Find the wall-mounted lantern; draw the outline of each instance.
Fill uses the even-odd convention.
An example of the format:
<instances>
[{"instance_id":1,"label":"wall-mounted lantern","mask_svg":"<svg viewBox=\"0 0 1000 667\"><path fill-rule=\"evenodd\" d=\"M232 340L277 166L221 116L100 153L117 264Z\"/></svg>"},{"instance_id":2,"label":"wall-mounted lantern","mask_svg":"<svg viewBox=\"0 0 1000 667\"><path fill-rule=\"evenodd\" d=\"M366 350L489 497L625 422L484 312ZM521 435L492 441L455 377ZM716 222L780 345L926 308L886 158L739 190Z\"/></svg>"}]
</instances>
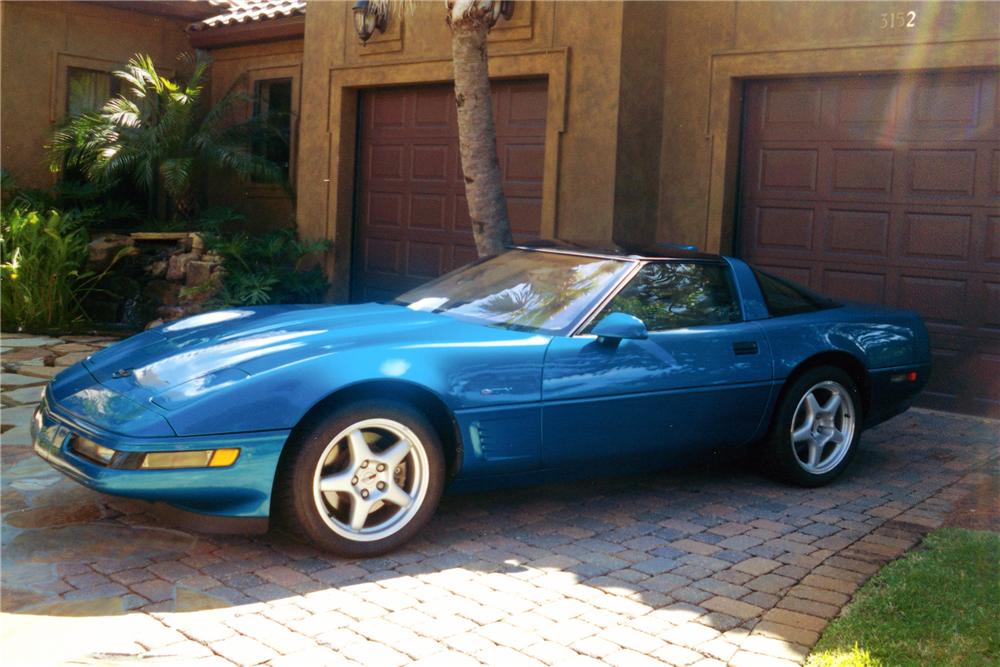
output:
<instances>
[{"instance_id":1,"label":"wall-mounted lantern","mask_svg":"<svg viewBox=\"0 0 1000 667\"><path fill-rule=\"evenodd\" d=\"M514 0L501 0L503 1L492 0L488 11L490 12L487 17L490 29L492 28L502 15L507 20L511 19L514 13Z\"/></svg>"},{"instance_id":2,"label":"wall-mounted lantern","mask_svg":"<svg viewBox=\"0 0 1000 667\"><path fill-rule=\"evenodd\" d=\"M375 31L384 32L387 26L387 13L376 9L368 0L357 0L354 4L352 8L354 20L354 25L357 33L362 42L365 43L374 35Z\"/></svg>"}]
</instances>

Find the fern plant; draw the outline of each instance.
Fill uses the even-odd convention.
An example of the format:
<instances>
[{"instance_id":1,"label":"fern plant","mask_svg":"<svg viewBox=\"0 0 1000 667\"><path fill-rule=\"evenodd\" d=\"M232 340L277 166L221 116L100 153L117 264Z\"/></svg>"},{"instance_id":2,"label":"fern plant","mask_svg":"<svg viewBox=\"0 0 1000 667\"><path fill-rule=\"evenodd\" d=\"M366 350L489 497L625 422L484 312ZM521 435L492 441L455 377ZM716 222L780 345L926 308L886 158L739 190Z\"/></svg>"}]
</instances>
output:
<instances>
[{"instance_id":1,"label":"fern plant","mask_svg":"<svg viewBox=\"0 0 1000 667\"><path fill-rule=\"evenodd\" d=\"M224 273L221 287L214 300L216 305L225 306L299 303L312 303L322 301L328 286L321 267L305 265L310 257L328 250L331 245L326 241L306 241L298 239L294 231L286 229L265 234L252 236L242 233L228 235L216 234L206 238L206 247L222 257Z\"/></svg>"}]
</instances>

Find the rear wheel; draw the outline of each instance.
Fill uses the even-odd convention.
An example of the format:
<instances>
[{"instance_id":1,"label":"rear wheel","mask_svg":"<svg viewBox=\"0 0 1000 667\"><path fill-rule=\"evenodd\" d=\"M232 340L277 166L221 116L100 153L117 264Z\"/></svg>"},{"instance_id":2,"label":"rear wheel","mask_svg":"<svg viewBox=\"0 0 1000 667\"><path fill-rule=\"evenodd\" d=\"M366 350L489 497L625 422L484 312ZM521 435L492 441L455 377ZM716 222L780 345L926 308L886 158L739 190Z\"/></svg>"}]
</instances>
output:
<instances>
[{"instance_id":1,"label":"rear wheel","mask_svg":"<svg viewBox=\"0 0 1000 667\"><path fill-rule=\"evenodd\" d=\"M847 373L837 367L819 367L806 372L792 383L783 394L770 435L763 445L762 462L766 471L794 484L810 487L821 486L832 481L843 472L856 452L861 430L860 396L856 384Z\"/></svg>"},{"instance_id":2,"label":"rear wheel","mask_svg":"<svg viewBox=\"0 0 1000 667\"><path fill-rule=\"evenodd\" d=\"M434 512L443 490L444 462L438 435L423 415L408 406L388 401L366 401L345 406L318 423L299 444L286 462L278 492L293 529L328 550L348 557L366 557L392 550L412 538L428 521Z\"/></svg>"}]
</instances>

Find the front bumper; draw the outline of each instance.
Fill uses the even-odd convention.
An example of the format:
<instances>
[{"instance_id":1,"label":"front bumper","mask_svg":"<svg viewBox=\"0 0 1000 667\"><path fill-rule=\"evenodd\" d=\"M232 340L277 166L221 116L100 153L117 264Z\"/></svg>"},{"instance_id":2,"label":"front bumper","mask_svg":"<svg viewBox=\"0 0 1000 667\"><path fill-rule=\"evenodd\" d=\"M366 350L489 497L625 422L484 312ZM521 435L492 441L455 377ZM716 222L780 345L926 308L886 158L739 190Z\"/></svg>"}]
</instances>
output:
<instances>
[{"instance_id":1,"label":"front bumper","mask_svg":"<svg viewBox=\"0 0 1000 667\"><path fill-rule=\"evenodd\" d=\"M223 517L265 518L269 515L272 486L281 452L290 432L286 430L190 437L130 438L98 429L70 415L60 413L57 406L50 406L47 395L33 419L32 432L35 452L56 469L83 485L104 493L167 503L186 511ZM120 452L143 453L154 451L181 451L232 448L241 449L237 462L227 467L167 469L120 469L103 466L80 456L69 448L72 435L83 437Z\"/></svg>"}]
</instances>

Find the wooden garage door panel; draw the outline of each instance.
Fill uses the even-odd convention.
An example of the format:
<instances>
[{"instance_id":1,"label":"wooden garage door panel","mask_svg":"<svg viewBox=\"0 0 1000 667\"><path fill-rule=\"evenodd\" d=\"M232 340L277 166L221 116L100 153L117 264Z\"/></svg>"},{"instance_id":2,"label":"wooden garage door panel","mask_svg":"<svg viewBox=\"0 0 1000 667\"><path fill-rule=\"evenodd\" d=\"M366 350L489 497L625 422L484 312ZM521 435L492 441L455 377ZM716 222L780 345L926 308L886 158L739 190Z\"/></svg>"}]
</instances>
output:
<instances>
[{"instance_id":1,"label":"wooden garage door panel","mask_svg":"<svg viewBox=\"0 0 1000 667\"><path fill-rule=\"evenodd\" d=\"M883 198L891 195L892 189L894 158L893 151L888 149L833 147L830 180L831 194L850 198L861 193L873 195Z\"/></svg>"},{"instance_id":2,"label":"wooden garage door panel","mask_svg":"<svg viewBox=\"0 0 1000 667\"><path fill-rule=\"evenodd\" d=\"M912 79L909 132L913 138L921 137L928 139L940 137L949 138L980 132L997 137L993 123L995 114L989 102L994 98L996 87L995 77L976 73L929 73Z\"/></svg>"},{"instance_id":3,"label":"wooden garage door panel","mask_svg":"<svg viewBox=\"0 0 1000 667\"><path fill-rule=\"evenodd\" d=\"M806 148L787 148L776 147L762 150L760 156L760 178L759 189L763 192L785 191L789 190L815 192L817 187L817 169L819 156L817 150Z\"/></svg>"},{"instance_id":4,"label":"wooden garage door panel","mask_svg":"<svg viewBox=\"0 0 1000 667\"><path fill-rule=\"evenodd\" d=\"M410 195L409 229L422 229L442 231L448 227L448 215L447 196L443 194L429 193L414 193Z\"/></svg>"},{"instance_id":5,"label":"wooden garage door panel","mask_svg":"<svg viewBox=\"0 0 1000 667\"><path fill-rule=\"evenodd\" d=\"M908 258L917 260L958 261L968 266L970 258L970 238L972 227L972 215L963 213L933 213L914 211L905 213L902 232L903 254Z\"/></svg>"},{"instance_id":6,"label":"wooden garage door panel","mask_svg":"<svg viewBox=\"0 0 1000 667\"><path fill-rule=\"evenodd\" d=\"M847 299L875 303L886 302L886 293L887 277L885 273L856 271L846 269L828 269L823 272L822 285L822 292L836 299Z\"/></svg>"},{"instance_id":7,"label":"wooden garage door panel","mask_svg":"<svg viewBox=\"0 0 1000 667\"><path fill-rule=\"evenodd\" d=\"M998 72L936 73L765 81L746 84L739 243L743 256L763 268L839 298L875 302L917 310L923 315L931 333L935 369L924 404L965 411L1000 414L1000 242L1000 135L997 90Z\"/></svg>"},{"instance_id":8,"label":"wooden garage door panel","mask_svg":"<svg viewBox=\"0 0 1000 667\"><path fill-rule=\"evenodd\" d=\"M818 138L844 141L854 139L877 141L902 139L922 141L981 140L1000 137L1000 112L995 105L997 84L995 72L959 72L955 73L928 73L904 76L866 76L818 79L772 80L751 83L746 92L746 130L757 139L799 141Z\"/></svg>"},{"instance_id":9,"label":"wooden garage door panel","mask_svg":"<svg viewBox=\"0 0 1000 667\"><path fill-rule=\"evenodd\" d=\"M831 206L826 211L826 223L824 231L824 248L827 254L848 255L862 254L877 259L884 259L888 253L891 210L844 206Z\"/></svg>"},{"instance_id":10,"label":"wooden garage door panel","mask_svg":"<svg viewBox=\"0 0 1000 667\"><path fill-rule=\"evenodd\" d=\"M356 301L385 300L476 258L469 219L457 135L457 117L451 85L383 89L363 92L360 103L361 127L359 177L352 271L352 298ZM493 102L497 133L497 145L510 219L516 242L537 238L540 231L547 87L544 80L496 81L493 86Z\"/></svg>"},{"instance_id":11,"label":"wooden garage door panel","mask_svg":"<svg viewBox=\"0 0 1000 667\"><path fill-rule=\"evenodd\" d=\"M781 253L791 251L795 253L812 250L813 236L814 209L787 205L762 204L755 209L754 222L755 238L754 247L765 252Z\"/></svg>"},{"instance_id":12,"label":"wooden garage door panel","mask_svg":"<svg viewBox=\"0 0 1000 667\"><path fill-rule=\"evenodd\" d=\"M986 227L986 241L983 245L983 250L984 264L994 266L1000 271L1000 214L996 215L988 215Z\"/></svg>"},{"instance_id":13,"label":"wooden garage door panel","mask_svg":"<svg viewBox=\"0 0 1000 667\"><path fill-rule=\"evenodd\" d=\"M984 280L982 283L982 292L980 302L982 307L980 311L981 320L978 324L984 334L994 333L995 334L1000 334L1000 278L993 280Z\"/></svg>"},{"instance_id":14,"label":"wooden garage door panel","mask_svg":"<svg viewBox=\"0 0 1000 667\"><path fill-rule=\"evenodd\" d=\"M857 82L850 80L840 80L838 88L835 123L841 129L860 136L870 136L873 130L878 131L888 122L895 122L899 112L899 96L900 90L893 79L865 79Z\"/></svg>"}]
</instances>

